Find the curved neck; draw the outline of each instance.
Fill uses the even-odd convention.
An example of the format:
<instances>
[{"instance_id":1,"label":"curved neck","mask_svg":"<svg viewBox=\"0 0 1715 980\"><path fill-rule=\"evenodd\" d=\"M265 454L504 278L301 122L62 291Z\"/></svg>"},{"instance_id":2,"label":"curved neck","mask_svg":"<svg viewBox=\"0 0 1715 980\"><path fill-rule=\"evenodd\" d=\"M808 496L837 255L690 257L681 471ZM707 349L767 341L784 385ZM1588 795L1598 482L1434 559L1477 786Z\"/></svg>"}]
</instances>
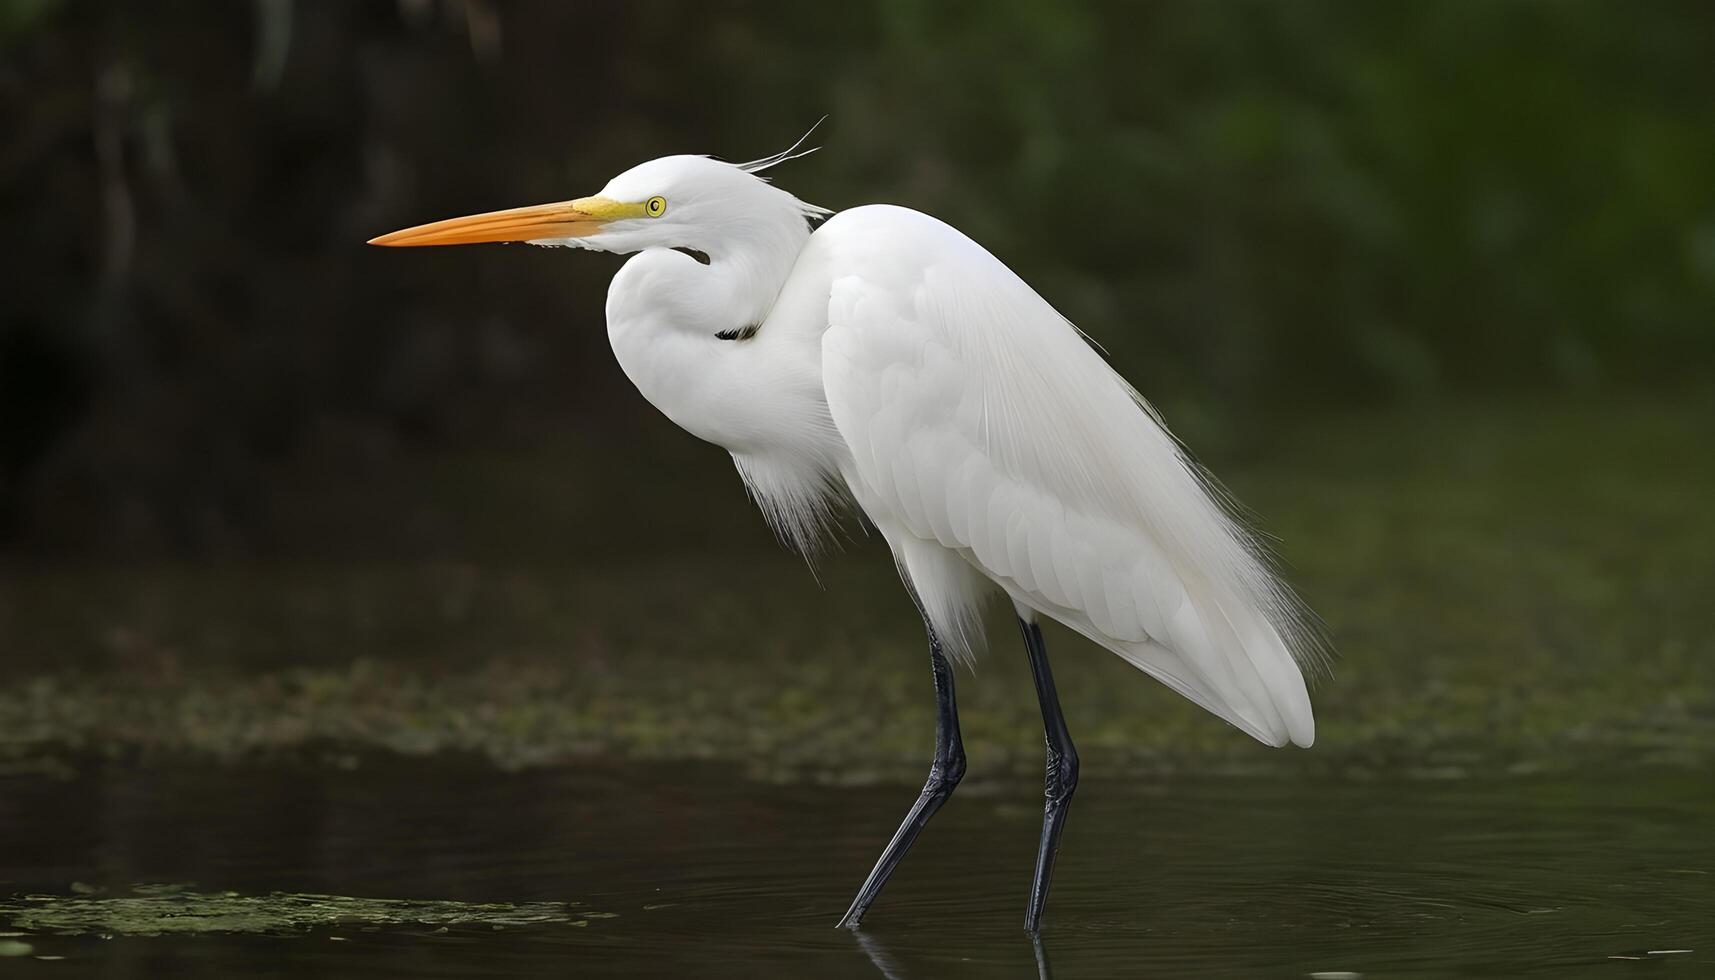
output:
<instances>
[{"instance_id":1,"label":"curved neck","mask_svg":"<svg viewBox=\"0 0 1715 980\"><path fill-rule=\"evenodd\" d=\"M821 335L827 324L828 296L825 272L814 260L799 261L811 234L801 216L795 212L765 233L753 228L727 238L745 245L709 248L707 264L671 248L649 249L629 260L610 285L607 314L610 341L622 369L646 399L681 428L730 452L751 492L782 539L808 555L825 526L845 447L828 410L821 372Z\"/></svg>"},{"instance_id":2,"label":"curved neck","mask_svg":"<svg viewBox=\"0 0 1715 980\"><path fill-rule=\"evenodd\" d=\"M625 264L610 285L607 306L610 331L637 321L652 321L657 328L684 330L711 335L758 326L767 316L811 233L801 216L789 213L783 216L741 219L726 228L722 240L705 245L686 243L687 248L703 250L697 256L666 247L642 250Z\"/></svg>"},{"instance_id":3,"label":"curved neck","mask_svg":"<svg viewBox=\"0 0 1715 980\"><path fill-rule=\"evenodd\" d=\"M609 338L623 370L647 399L682 428L738 454L796 437L799 425L827 416L820 383L819 339L774 317L776 302L810 234L801 217L794 215L770 228L728 229L727 245L710 245L707 264L671 248L645 249L626 263L610 286L607 308Z\"/></svg>"},{"instance_id":4,"label":"curved neck","mask_svg":"<svg viewBox=\"0 0 1715 980\"><path fill-rule=\"evenodd\" d=\"M708 264L674 268L687 291L696 295L697 302L692 308L679 311L690 316L687 326L713 315L726 322L716 333L758 327L767 317L811 232L800 215L790 214L783 220L751 219L743 226L727 229L733 233L725 242L710 245L704 253Z\"/></svg>"}]
</instances>

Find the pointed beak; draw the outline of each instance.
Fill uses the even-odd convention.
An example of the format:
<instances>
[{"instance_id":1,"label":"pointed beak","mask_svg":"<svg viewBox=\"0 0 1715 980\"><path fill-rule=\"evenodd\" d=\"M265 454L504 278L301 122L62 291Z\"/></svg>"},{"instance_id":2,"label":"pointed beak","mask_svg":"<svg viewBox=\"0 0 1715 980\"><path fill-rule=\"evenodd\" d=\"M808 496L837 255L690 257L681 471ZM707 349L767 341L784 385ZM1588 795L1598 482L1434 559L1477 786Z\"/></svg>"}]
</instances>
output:
<instances>
[{"instance_id":1,"label":"pointed beak","mask_svg":"<svg viewBox=\"0 0 1715 980\"><path fill-rule=\"evenodd\" d=\"M643 206L627 204L599 196L446 219L397 231L371 239L368 245L406 247L503 242L525 242L588 237L597 233L607 222L621 218L645 216Z\"/></svg>"}]
</instances>

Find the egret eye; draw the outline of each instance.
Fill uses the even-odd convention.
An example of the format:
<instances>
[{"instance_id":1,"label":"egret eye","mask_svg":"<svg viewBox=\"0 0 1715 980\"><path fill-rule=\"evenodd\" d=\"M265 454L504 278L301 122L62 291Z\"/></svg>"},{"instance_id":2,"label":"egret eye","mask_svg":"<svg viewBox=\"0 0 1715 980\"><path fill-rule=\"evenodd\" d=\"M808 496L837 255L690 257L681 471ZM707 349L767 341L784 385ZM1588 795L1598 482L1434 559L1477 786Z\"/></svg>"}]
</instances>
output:
<instances>
[{"instance_id":1,"label":"egret eye","mask_svg":"<svg viewBox=\"0 0 1715 980\"><path fill-rule=\"evenodd\" d=\"M653 218L662 216L666 209L666 202L664 198L659 196L649 198L645 205L646 212L648 216Z\"/></svg>"}]
</instances>

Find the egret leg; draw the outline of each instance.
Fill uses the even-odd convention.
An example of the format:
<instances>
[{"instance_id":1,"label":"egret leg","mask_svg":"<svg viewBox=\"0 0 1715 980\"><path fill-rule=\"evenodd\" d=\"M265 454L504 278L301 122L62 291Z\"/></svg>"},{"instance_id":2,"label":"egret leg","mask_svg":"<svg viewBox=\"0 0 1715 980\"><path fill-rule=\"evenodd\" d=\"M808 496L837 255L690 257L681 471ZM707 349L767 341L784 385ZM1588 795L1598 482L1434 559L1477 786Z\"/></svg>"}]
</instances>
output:
<instances>
[{"instance_id":1,"label":"egret leg","mask_svg":"<svg viewBox=\"0 0 1715 980\"><path fill-rule=\"evenodd\" d=\"M922 791L865 881L849 909L839 921L838 926L855 928L893 871L929 820L952 793L966 771L966 759L958 722L952 669L931 626L928 632L937 706L935 750L928 778Z\"/></svg>"},{"instance_id":2,"label":"egret leg","mask_svg":"<svg viewBox=\"0 0 1715 980\"><path fill-rule=\"evenodd\" d=\"M1046 746L1045 789L1045 808L1037 859L1025 923L1027 931L1035 936L1039 931L1068 806L1078 783L1079 760L1064 719L1052 676L1041 631L1038 625L1020 618L1019 624L1026 646L1044 723Z\"/></svg>"}]
</instances>

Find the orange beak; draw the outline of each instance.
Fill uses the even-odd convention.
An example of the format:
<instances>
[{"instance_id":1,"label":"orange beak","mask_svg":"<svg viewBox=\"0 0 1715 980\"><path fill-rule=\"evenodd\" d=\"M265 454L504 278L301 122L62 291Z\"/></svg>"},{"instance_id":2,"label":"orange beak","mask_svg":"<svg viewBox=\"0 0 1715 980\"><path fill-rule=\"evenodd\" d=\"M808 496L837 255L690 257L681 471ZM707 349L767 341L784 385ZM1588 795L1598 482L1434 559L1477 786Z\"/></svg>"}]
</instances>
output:
<instances>
[{"instance_id":1,"label":"orange beak","mask_svg":"<svg viewBox=\"0 0 1715 980\"><path fill-rule=\"evenodd\" d=\"M585 237L596 234L607 222L621 218L646 216L642 205L621 203L604 197L590 197L570 201L516 208L442 220L393 232L370 240L370 245L403 247L449 245L500 242L522 242Z\"/></svg>"}]
</instances>

